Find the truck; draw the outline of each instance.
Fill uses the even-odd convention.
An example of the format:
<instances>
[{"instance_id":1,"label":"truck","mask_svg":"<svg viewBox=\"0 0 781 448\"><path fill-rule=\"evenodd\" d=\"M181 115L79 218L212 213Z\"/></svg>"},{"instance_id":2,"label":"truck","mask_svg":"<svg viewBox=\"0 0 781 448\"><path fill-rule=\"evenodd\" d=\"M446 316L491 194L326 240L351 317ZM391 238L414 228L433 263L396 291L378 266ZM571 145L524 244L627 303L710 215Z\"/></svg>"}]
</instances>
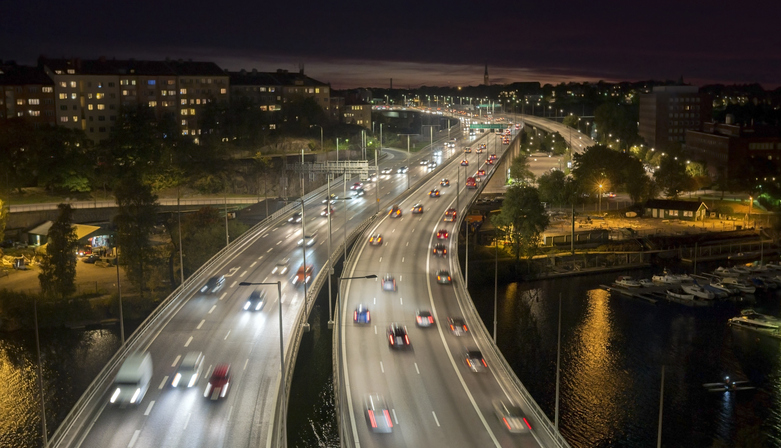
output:
<instances>
[{"instance_id":1,"label":"truck","mask_svg":"<svg viewBox=\"0 0 781 448\"><path fill-rule=\"evenodd\" d=\"M472 189L473 189L477 188L476 179L473 177L468 177L466 181L466 187Z\"/></svg>"},{"instance_id":2,"label":"truck","mask_svg":"<svg viewBox=\"0 0 781 448\"><path fill-rule=\"evenodd\" d=\"M109 401L113 404L118 404L123 405L140 403L148 389L152 377L153 367L151 355L147 352L138 352L128 356L120 368L114 380L114 390Z\"/></svg>"}]
</instances>

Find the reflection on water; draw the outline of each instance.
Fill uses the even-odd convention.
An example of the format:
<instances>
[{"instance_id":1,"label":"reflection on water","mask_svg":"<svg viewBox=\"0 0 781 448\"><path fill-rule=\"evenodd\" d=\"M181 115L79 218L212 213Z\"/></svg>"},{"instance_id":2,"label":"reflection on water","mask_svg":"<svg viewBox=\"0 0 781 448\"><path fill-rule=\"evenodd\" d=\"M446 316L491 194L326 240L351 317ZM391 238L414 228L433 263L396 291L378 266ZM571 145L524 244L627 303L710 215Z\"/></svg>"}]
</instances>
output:
<instances>
[{"instance_id":1,"label":"reflection on water","mask_svg":"<svg viewBox=\"0 0 781 448\"><path fill-rule=\"evenodd\" d=\"M119 337L115 330L72 331L68 330L45 330L40 333L47 424L48 434L52 434L93 379L119 347ZM0 446L25 448L39 447L41 442L40 397L38 381L36 347L33 332L0 333L0 422Z\"/></svg>"}]
</instances>

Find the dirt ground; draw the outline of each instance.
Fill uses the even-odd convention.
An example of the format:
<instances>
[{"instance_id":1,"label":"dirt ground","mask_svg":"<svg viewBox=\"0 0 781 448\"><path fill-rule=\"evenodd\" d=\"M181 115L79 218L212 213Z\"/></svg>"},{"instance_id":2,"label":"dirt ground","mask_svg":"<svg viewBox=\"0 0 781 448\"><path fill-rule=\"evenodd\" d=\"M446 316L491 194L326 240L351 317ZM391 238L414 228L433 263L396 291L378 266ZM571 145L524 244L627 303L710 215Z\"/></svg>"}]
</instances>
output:
<instances>
[{"instance_id":1,"label":"dirt ground","mask_svg":"<svg viewBox=\"0 0 781 448\"><path fill-rule=\"evenodd\" d=\"M92 292L99 290L109 293L117 289L117 270L116 266L108 267L101 267L93 264L83 263L80 258L77 263L75 284L78 292ZM40 293L40 284L38 278L40 271L38 266L28 266L28 270L19 270L7 268L0 268L0 290L4 289L23 292ZM120 268L120 281L124 284L129 284L123 270Z\"/></svg>"}]
</instances>

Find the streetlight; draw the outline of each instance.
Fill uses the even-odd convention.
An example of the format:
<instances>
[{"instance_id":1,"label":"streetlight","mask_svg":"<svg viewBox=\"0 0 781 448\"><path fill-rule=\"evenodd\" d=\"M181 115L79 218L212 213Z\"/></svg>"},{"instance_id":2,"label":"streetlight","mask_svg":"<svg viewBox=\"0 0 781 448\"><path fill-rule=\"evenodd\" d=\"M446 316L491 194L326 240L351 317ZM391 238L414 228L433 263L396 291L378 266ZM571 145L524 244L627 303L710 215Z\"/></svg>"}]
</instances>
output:
<instances>
[{"instance_id":1,"label":"streetlight","mask_svg":"<svg viewBox=\"0 0 781 448\"><path fill-rule=\"evenodd\" d=\"M316 126L320 128L320 141L321 145L320 146L320 150L323 151L323 146L324 148L323 141L323 128L321 125L313 124L314 125L310 125L310 128Z\"/></svg>"},{"instance_id":2,"label":"streetlight","mask_svg":"<svg viewBox=\"0 0 781 448\"><path fill-rule=\"evenodd\" d=\"M279 329L280 351L280 362L281 384L283 396L281 402L282 410L281 423L282 423L281 427L286 428L286 400L285 396L287 392L285 373L284 348L283 331L281 287L281 281L275 282L240 282L239 286L268 285L277 284L279 305ZM283 445L286 445L286 431L283 430ZM303 299L306 301L306 294ZM304 248L307 246L304 242Z\"/></svg>"},{"instance_id":3,"label":"streetlight","mask_svg":"<svg viewBox=\"0 0 781 448\"><path fill-rule=\"evenodd\" d=\"M600 183L599 186L599 213L601 213L601 202L602 194L603 184Z\"/></svg>"}]
</instances>

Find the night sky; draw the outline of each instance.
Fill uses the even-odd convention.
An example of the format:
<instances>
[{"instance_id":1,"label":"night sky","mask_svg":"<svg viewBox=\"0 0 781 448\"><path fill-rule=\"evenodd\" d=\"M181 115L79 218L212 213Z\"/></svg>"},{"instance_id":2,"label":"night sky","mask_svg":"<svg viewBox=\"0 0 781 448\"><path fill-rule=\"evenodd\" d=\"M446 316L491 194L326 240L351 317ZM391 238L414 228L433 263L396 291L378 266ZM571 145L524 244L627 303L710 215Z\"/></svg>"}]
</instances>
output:
<instances>
[{"instance_id":1,"label":"night sky","mask_svg":"<svg viewBox=\"0 0 781 448\"><path fill-rule=\"evenodd\" d=\"M527 2L515 1L440 1L398 0L393 2L300 0L296 1L122 1L9 1L4 1L0 34L0 58L33 65L39 54L54 57L165 59L211 60L228 69L295 70L304 62L306 73L337 88L388 86L391 76L396 89L424 85L476 85L482 83L484 65L487 61L492 84L520 81L558 82L569 81L679 79L698 85L713 83L760 83L767 89L781 85L781 2L772 0L732 2L721 0L658 0L651 2L604 0L589 2L568 0Z\"/></svg>"}]
</instances>

